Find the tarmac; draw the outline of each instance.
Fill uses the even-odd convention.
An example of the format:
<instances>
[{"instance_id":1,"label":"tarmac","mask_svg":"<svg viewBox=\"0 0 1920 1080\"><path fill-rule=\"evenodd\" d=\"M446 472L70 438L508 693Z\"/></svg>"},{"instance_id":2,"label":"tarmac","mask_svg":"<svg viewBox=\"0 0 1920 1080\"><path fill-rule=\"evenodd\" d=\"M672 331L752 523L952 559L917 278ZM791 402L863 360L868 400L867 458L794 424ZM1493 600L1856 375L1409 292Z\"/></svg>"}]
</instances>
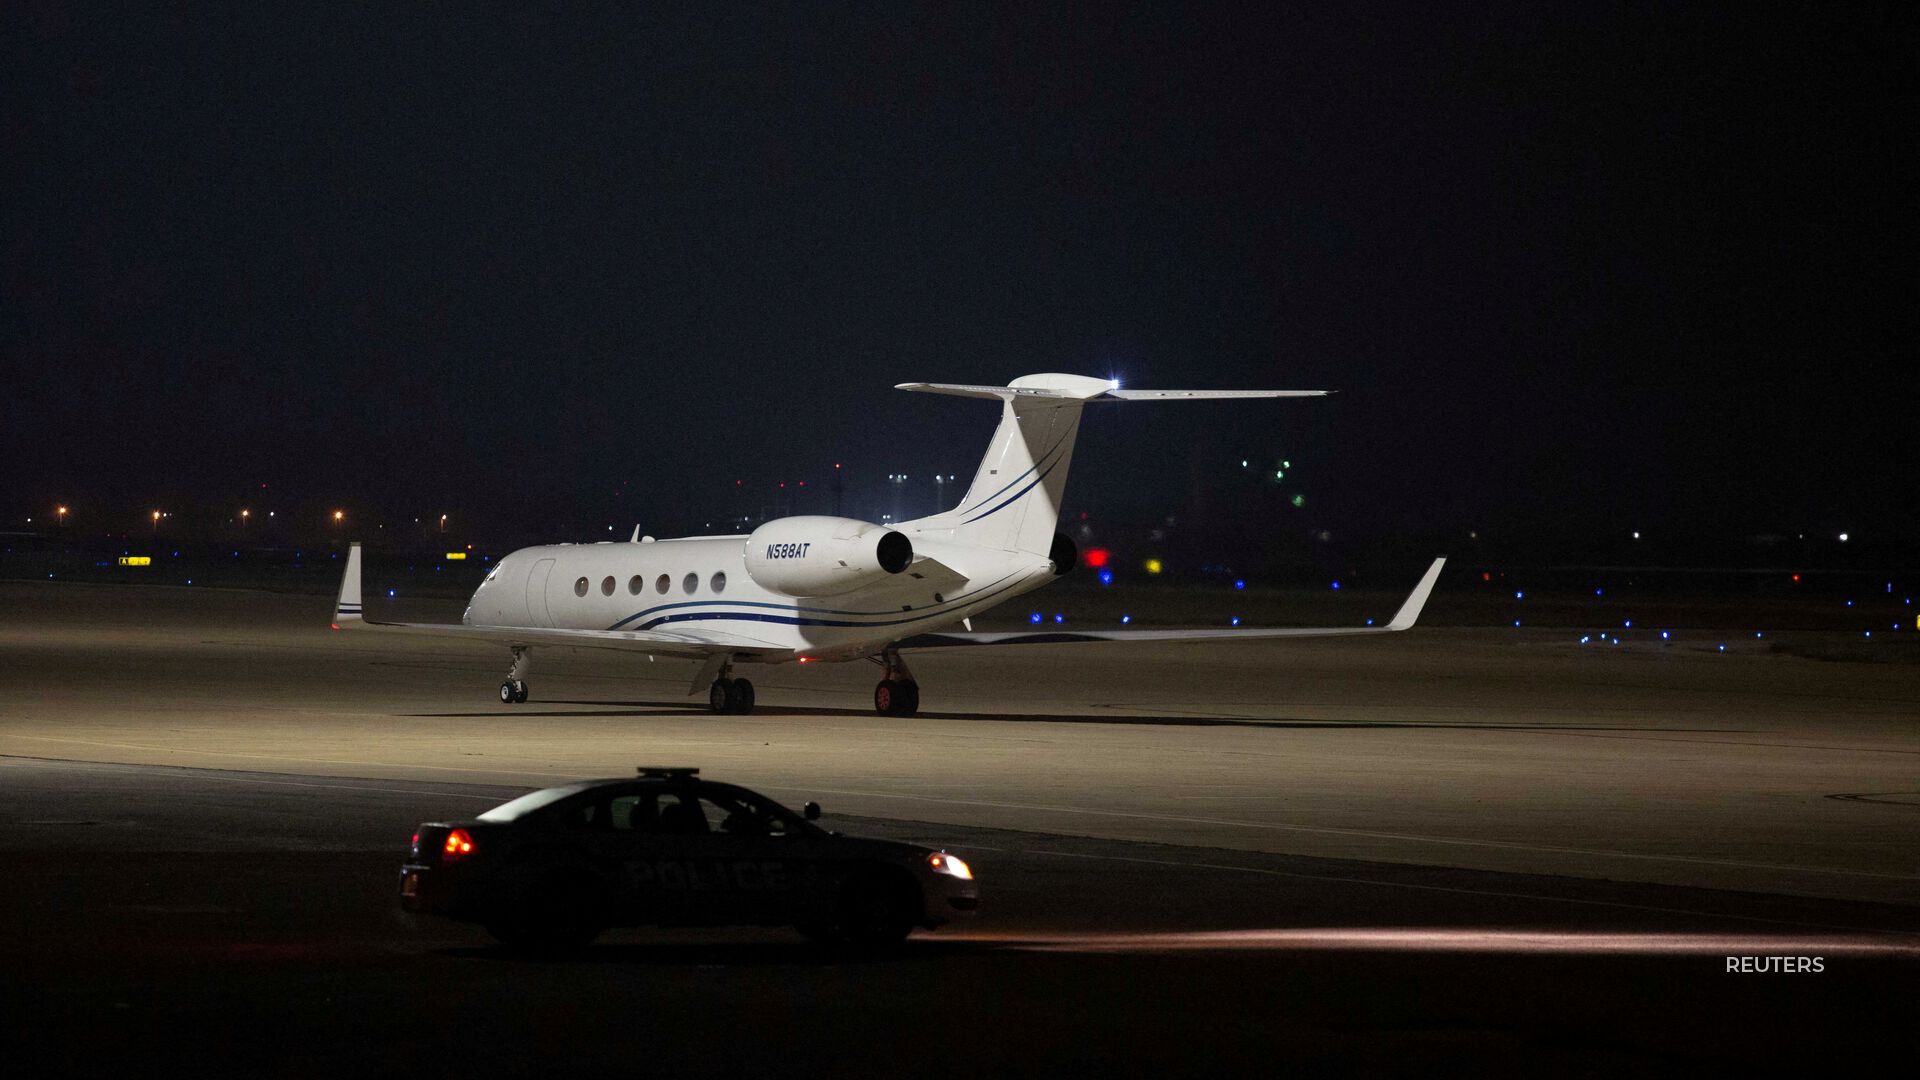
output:
<instances>
[{"instance_id":1,"label":"tarmac","mask_svg":"<svg viewBox=\"0 0 1920 1080\"><path fill-rule=\"evenodd\" d=\"M1911 985L1920 951L1920 685L1909 666L1821 661L1754 650L1577 648L1562 635L1442 626L1379 639L1192 646L1076 645L912 653L923 713L903 720L871 713L872 668L861 664L738 668L759 687L754 716L715 716L686 692L693 665L581 650L536 650L529 704L498 705L505 649L327 628L327 599L257 592L0 582L0 853L14 868L3 950L8 1050L55 1074L98 1075L153 1054L209 1072L527 1072L554 1053L576 1063L708 1076L762 1071L1153 1075L1219 1073L1274 1059L1390 1071L1460 1061L1583 1072L1795 1061L1828 1066L1867 1047L1915 1049ZM836 828L951 847L974 862L984 889L979 919L917 939L894 961L847 964L773 931L614 935L582 960L551 966L500 958L469 928L404 923L391 904L392 876L411 826L566 779L624 774L637 764L690 765L788 801L819 800ZM1819 973L1732 974L1736 955L1822 956Z\"/></svg>"}]
</instances>

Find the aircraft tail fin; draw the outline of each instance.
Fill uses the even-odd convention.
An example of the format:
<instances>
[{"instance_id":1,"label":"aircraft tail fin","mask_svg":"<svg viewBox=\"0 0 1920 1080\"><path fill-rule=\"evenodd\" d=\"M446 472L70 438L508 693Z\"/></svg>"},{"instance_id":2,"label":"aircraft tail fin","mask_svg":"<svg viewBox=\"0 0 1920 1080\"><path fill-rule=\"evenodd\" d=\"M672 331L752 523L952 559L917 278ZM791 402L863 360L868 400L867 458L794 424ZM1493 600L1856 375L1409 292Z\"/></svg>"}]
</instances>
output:
<instances>
[{"instance_id":1,"label":"aircraft tail fin","mask_svg":"<svg viewBox=\"0 0 1920 1080\"><path fill-rule=\"evenodd\" d=\"M902 383L898 390L1001 400L1003 416L964 499L954 509L906 524L919 533L940 533L957 543L1048 556L1052 546L1083 407L1089 403L1323 396L1328 390L1123 390L1116 381L1058 373L1024 375L1004 387L974 384Z\"/></svg>"}]
</instances>

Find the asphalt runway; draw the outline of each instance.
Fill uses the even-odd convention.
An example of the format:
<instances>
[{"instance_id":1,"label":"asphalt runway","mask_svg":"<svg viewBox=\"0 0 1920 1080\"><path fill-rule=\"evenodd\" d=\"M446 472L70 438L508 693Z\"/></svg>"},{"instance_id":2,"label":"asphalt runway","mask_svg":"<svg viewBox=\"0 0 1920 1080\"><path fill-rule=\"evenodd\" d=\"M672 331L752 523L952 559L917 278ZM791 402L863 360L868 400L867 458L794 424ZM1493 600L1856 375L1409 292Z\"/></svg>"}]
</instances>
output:
<instances>
[{"instance_id":1,"label":"asphalt runway","mask_svg":"<svg viewBox=\"0 0 1920 1080\"><path fill-rule=\"evenodd\" d=\"M53 1073L96 1074L157 1057L215 1072L525 1072L546 1052L645 1074L746 1075L784 1064L806 1072L1168 1075L1218 1072L1272 1059L1389 1070L1460 1059L1591 1072L1653 1064L1832 1063L1876 1045L1910 1053L1920 890L1920 685L1910 666L1820 662L1753 651L1579 650L1548 636L1438 627L1376 641L955 651L910 657L924 692L921 717L875 717L865 665L744 669L761 688L755 716L715 717L684 694L692 665L581 652L537 654L528 705L496 704L505 650L326 630L323 597L0 582L0 850L11 867L4 960L8 1053ZM391 903L392 874L412 825L566 778L619 774L639 764L688 764L791 801L820 800L837 828L951 846L981 871L983 914L886 962L845 964L778 932L614 936L579 961L546 965L503 959L466 928L405 925ZM1730 974L1732 955L1822 955L1820 974Z\"/></svg>"}]
</instances>

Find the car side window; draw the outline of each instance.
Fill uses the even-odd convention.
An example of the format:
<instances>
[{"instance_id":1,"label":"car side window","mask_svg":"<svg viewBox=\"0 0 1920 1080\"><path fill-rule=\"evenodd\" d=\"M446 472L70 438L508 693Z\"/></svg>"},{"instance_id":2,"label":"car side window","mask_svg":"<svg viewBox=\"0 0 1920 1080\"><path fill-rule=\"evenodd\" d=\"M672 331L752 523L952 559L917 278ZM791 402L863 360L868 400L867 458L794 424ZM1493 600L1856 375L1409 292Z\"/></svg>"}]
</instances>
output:
<instances>
[{"instance_id":1,"label":"car side window","mask_svg":"<svg viewBox=\"0 0 1920 1080\"><path fill-rule=\"evenodd\" d=\"M732 837L775 837L784 836L794 831L784 816L774 812L771 806L720 794L707 794L700 799L704 815L713 831Z\"/></svg>"},{"instance_id":2,"label":"car side window","mask_svg":"<svg viewBox=\"0 0 1920 1080\"><path fill-rule=\"evenodd\" d=\"M658 795L657 831L668 835L702 835L710 831L707 817L702 808L698 799L691 795L677 792L666 792Z\"/></svg>"}]
</instances>

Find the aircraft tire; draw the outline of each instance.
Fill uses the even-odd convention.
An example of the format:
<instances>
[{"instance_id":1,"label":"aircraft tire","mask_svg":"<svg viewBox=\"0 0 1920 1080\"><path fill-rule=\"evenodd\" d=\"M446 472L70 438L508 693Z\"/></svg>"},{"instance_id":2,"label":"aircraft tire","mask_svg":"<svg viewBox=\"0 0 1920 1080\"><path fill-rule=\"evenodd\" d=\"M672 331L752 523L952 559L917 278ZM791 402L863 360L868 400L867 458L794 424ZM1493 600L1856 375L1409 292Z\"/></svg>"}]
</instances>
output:
<instances>
[{"instance_id":1,"label":"aircraft tire","mask_svg":"<svg viewBox=\"0 0 1920 1080\"><path fill-rule=\"evenodd\" d=\"M513 680L514 694L513 703L519 704L527 702L529 698L529 688L527 683L523 680Z\"/></svg>"},{"instance_id":2,"label":"aircraft tire","mask_svg":"<svg viewBox=\"0 0 1920 1080\"><path fill-rule=\"evenodd\" d=\"M752 683L743 677L730 680L730 687L727 696L727 712L744 715L752 712L755 704L755 691Z\"/></svg>"},{"instance_id":3,"label":"aircraft tire","mask_svg":"<svg viewBox=\"0 0 1920 1080\"><path fill-rule=\"evenodd\" d=\"M710 709L716 713L727 713L733 697L730 679L717 679L710 685L709 698Z\"/></svg>"},{"instance_id":4,"label":"aircraft tire","mask_svg":"<svg viewBox=\"0 0 1920 1080\"><path fill-rule=\"evenodd\" d=\"M903 717L915 715L919 702L917 682L909 680L889 680L881 680L875 689L874 701L876 712L882 715Z\"/></svg>"}]
</instances>

